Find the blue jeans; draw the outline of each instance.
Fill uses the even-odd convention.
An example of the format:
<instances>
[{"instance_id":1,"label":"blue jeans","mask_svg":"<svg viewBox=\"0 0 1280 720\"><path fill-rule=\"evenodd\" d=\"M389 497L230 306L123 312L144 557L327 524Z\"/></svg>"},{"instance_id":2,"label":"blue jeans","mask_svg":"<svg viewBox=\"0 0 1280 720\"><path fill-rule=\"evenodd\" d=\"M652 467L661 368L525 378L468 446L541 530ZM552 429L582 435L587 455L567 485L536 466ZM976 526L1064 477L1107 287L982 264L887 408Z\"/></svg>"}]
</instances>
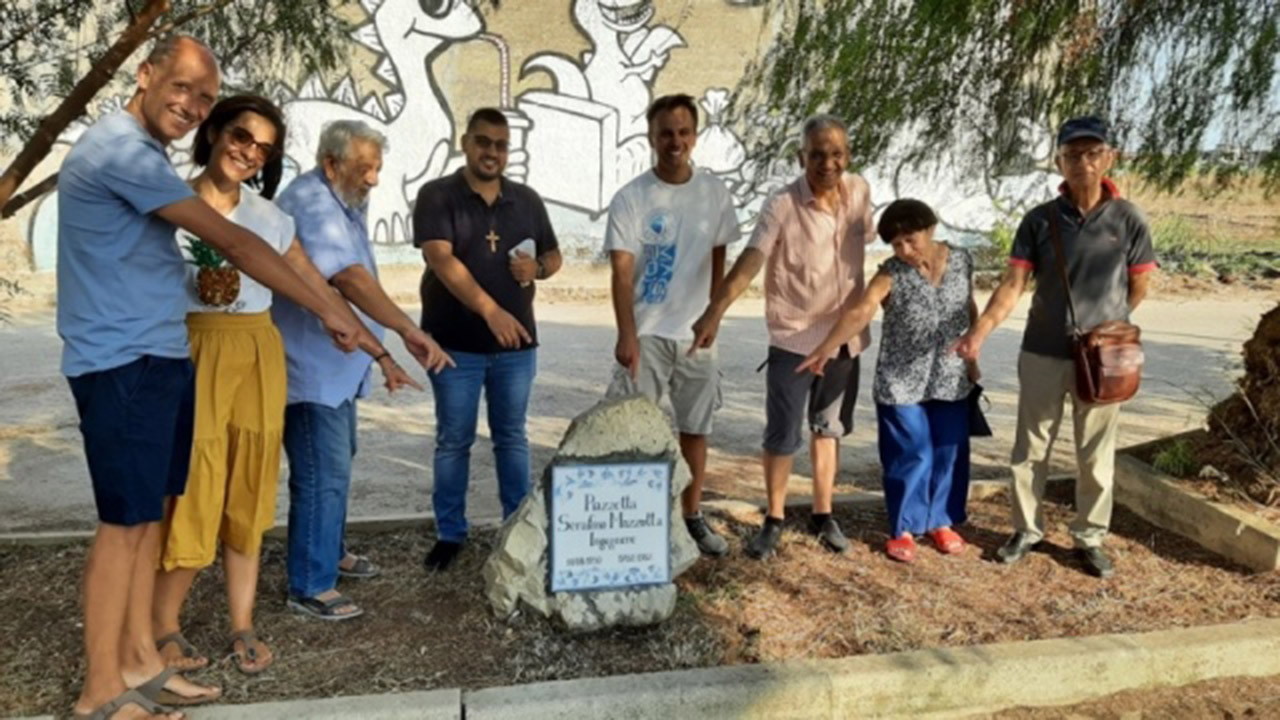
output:
<instances>
[{"instance_id":1,"label":"blue jeans","mask_svg":"<svg viewBox=\"0 0 1280 720\"><path fill-rule=\"evenodd\" d=\"M877 405L878 443L883 472L883 484L891 537L898 537L903 531L918 535L943 527L957 525L965 522L970 470L970 455L968 427L969 408L967 400L950 402L937 400L911 405Z\"/></svg>"},{"instance_id":2,"label":"blue jeans","mask_svg":"<svg viewBox=\"0 0 1280 720\"><path fill-rule=\"evenodd\" d=\"M457 366L429 375L435 397L436 441L433 466L434 484L432 498L439 540L462 543L468 534L465 510L471 451L475 439L481 390L485 395L503 518L513 513L528 491L530 480L530 453L526 430L527 409L536 367L536 349L483 354L449 351Z\"/></svg>"},{"instance_id":3,"label":"blue jeans","mask_svg":"<svg viewBox=\"0 0 1280 720\"><path fill-rule=\"evenodd\" d=\"M289 483L290 496L287 568L290 596L308 598L335 588L337 582L338 566L344 552L343 542L353 457L356 451L356 404L354 398L336 408L314 403L298 403L287 405L285 412L284 446L289 462Z\"/></svg>"}]
</instances>

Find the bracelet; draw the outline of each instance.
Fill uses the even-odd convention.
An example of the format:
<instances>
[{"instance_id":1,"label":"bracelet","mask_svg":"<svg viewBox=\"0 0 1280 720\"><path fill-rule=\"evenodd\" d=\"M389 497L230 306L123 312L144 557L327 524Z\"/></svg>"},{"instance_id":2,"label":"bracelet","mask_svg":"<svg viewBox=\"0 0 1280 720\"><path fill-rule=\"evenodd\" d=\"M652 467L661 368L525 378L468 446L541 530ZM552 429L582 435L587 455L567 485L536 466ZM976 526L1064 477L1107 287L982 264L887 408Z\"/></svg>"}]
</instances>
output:
<instances>
[{"instance_id":1,"label":"bracelet","mask_svg":"<svg viewBox=\"0 0 1280 720\"><path fill-rule=\"evenodd\" d=\"M373 360L375 363L380 361L384 358L390 357L391 353L387 350L384 349L382 353L374 357Z\"/></svg>"}]
</instances>

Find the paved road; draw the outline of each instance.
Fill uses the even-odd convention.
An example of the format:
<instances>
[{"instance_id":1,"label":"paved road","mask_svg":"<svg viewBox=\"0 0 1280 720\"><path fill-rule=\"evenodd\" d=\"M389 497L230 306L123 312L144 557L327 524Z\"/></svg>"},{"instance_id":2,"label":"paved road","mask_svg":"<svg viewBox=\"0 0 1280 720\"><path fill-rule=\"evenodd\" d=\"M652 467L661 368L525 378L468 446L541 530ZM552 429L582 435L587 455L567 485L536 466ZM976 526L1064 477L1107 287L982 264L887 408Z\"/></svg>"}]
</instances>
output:
<instances>
[{"instance_id":1,"label":"paved road","mask_svg":"<svg viewBox=\"0 0 1280 720\"><path fill-rule=\"evenodd\" d=\"M49 311L31 313L0 329L0 531L90 528L95 517L70 394L57 369L60 346ZM1241 299L1151 300L1140 309L1135 320L1142 325L1149 358L1144 392L1127 410L1122 442L1135 443L1201 425L1205 399L1225 396L1239 372L1239 350L1263 311L1275 305L1276 297L1258 293ZM536 469L547 463L571 418L601 398L609 376L613 342L612 315L606 301L543 303L539 308L541 347L529 427ZM351 512L353 516L429 512L431 480L430 452L434 421L430 390L389 396L382 390L360 405L360 448L355 465ZM767 350L761 301L747 299L736 305L721 334L725 404L717 419L710 465L712 490L725 495L746 498L763 497L756 456L763 422L763 375L754 371ZM978 476L1002 477L1010 442L1016 382L1013 368L1026 304L994 335L984 353L983 367L993 406L989 416L998 436L975 444L974 465ZM873 486L878 484L873 410L869 402L870 361L864 369L856 432L843 443L840 483ZM472 463L474 479L469 499L471 518L492 519L498 512L491 454L483 425ZM792 482L793 492L807 493L808 463L801 459ZM1064 467L1070 467L1069 442L1062 442L1057 452ZM281 492L278 515L284 518L288 493ZM410 365L402 349L393 344L403 364Z\"/></svg>"}]
</instances>

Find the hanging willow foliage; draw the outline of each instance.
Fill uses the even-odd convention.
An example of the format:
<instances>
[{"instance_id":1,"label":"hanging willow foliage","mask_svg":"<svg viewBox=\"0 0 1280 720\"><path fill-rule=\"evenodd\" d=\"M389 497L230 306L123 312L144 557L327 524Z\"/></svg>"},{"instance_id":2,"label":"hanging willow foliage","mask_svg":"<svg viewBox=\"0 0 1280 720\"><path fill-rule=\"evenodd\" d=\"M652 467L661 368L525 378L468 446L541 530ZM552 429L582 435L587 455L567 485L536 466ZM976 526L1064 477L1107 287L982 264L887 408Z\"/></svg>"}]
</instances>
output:
<instances>
[{"instance_id":1,"label":"hanging willow foliage","mask_svg":"<svg viewBox=\"0 0 1280 720\"><path fill-rule=\"evenodd\" d=\"M766 15L776 39L766 54L751 66L735 94L731 115L766 161L794 149L795 130L806 116L820 110L835 113L849 122L854 163L864 167L882 160L896 137L909 130L908 160L921 161L947 151L967 170L998 174L1048 162L1048 157L1027 158L1034 137L1046 137L1065 117L1094 113L1109 120L1128 166L1163 189L1173 189L1192 173L1205 173L1227 188L1247 173L1258 173L1272 192L1280 186L1280 0L780 0Z\"/></svg>"}]
</instances>

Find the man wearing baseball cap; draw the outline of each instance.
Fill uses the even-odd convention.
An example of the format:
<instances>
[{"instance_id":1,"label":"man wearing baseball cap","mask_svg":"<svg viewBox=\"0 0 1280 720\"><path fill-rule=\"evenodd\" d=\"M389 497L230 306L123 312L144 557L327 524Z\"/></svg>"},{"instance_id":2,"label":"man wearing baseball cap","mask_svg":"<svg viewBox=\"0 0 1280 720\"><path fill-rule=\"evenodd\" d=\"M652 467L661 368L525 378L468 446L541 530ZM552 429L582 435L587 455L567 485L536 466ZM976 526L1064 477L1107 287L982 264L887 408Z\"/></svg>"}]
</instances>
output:
<instances>
[{"instance_id":1,"label":"man wearing baseball cap","mask_svg":"<svg viewBox=\"0 0 1280 720\"><path fill-rule=\"evenodd\" d=\"M1051 233L1051 219L1056 218L1079 328L1087 329L1108 321L1126 321L1147 293L1149 272L1157 267L1150 232L1144 217L1106 175L1115 161L1105 122L1096 117L1076 117L1064 123L1058 133L1055 161L1064 178L1058 197L1029 211L1017 230L1006 275L977 322L954 346L962 358L976 359L987 336L1007 317L1032 278L1036 283L1018 360L1019 391L1018 416L1011 465L1013 478L1012 511L1015 533L997 553L1005 565L1017 562L1043 542L1045 528L1042 500L1053 445L1060 427L1066 396L1072 396L1072 417L1077 464L1076 517L1069 527L1077 555L1087 573L1103 578L1113 575L1115 565L1102 549L1113 508L1113 472L1120 404L1085 404L1076 395L1072 348L1072 324Z\"/></svg>"}]
</instances>

